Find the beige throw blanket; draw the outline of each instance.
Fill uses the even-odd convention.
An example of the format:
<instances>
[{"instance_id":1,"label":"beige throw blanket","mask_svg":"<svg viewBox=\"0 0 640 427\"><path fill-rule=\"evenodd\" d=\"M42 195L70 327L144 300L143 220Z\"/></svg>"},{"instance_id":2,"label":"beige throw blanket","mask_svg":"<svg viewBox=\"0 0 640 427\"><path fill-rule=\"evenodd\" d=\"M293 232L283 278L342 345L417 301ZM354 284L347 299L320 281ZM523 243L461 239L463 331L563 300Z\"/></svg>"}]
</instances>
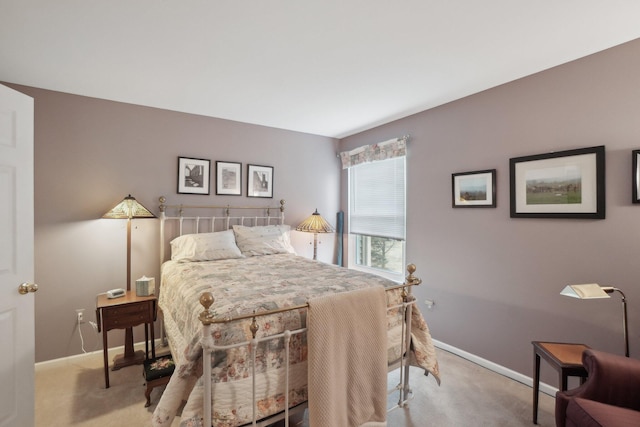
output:
<instances>
[{"instance_id":1,"label":"beige throw blanket","mask_svg":"<svg viewBox=\"0 0 640 427\"><path fill-rule=\"evenodd\" d=\"M309 419L310 427L340 426L345 427L368 426L386 426L387 398L387 344L386 295L383 287L372 287L343 293L315 298L309 301L308 338L308 381Z\"/></svg>"}]
</instances>

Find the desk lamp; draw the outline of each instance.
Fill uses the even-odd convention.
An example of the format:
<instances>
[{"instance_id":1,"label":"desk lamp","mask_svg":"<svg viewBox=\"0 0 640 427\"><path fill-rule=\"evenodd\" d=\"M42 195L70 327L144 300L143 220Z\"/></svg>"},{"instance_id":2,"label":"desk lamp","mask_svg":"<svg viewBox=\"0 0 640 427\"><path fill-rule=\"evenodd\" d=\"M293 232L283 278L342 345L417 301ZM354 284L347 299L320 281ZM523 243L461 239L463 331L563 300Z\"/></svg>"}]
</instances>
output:
<instances>
[{"instance_id":1,"label":"desk lamp","mask_svg":"<svg viewBox=\"0 0 640 427\"><path fill-rule=\"evenodd\" d=\"M580 299L593 299L610 298L609 294L613 293L615 291L621 293L623 314L623 333L625 345L625 356L629 358L629 345L627 319L627 309L626 296L620 289L613 287L605 287L594 283L595 284L583 284L567 285L560 293L561 295Z\"/></svg>"}]
</instances>

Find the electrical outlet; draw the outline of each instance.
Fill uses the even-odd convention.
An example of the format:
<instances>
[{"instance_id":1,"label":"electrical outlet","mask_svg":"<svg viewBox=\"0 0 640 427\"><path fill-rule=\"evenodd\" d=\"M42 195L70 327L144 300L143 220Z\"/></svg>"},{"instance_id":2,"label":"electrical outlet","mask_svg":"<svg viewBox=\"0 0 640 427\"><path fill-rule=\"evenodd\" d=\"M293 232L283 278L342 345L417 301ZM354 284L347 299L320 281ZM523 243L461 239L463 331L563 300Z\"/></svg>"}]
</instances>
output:
<instances>
[{"instance_id":1,"label":"electrical outlet","mask_svg":"<svg viewBox=\"0 0 640 427\"><path fill-rule=\"evenodd\" d=\"M84 309L76 309L77 317L77 322L78 324L82 324L85 323L84 316Z\"/></svg>"}]
</instances>

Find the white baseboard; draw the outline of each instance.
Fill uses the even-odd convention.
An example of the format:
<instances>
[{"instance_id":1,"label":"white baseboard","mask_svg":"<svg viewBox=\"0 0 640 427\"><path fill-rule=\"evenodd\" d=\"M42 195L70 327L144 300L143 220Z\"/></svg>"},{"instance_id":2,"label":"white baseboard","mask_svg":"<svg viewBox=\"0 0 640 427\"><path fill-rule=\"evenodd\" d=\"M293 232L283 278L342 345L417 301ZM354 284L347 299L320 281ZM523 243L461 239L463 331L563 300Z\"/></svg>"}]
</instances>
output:
<instances>
[{"instance_id":1,"label":"white baseboard","mask_svg":"<svg viewBox=\"0 0 640 427\"><path fill-rule=\"evenodd\" d=\"M96 355L102 356L103 352L102 349L84 353L35 363L35 368L53 367L62 366L71 362L76 361ZM162 344L161 339L157 338L155 341L156 354L159 351L163 353L165 348ZM110 347L108 351L117 354L124 352L124 345L116 347ZM143 340L142 342L134 343L134 351L140 350L144 351L145 347L145 343Z\"/></svg>"},{"instance_id":2,"label":"white baseboard","mask_svg":"<svg viewBox=\"0 0 640 427\"><path fill-rule=\"evenodd\" d=\"M531 387L533 387L533 380L532 378L480 357L434 339L433 342L436 347L454 354L468 360L492 371ZM559 389L542 382L541 381L539 390L544 393L553 397L558 390Z\"/></svg>"}]
</instances>

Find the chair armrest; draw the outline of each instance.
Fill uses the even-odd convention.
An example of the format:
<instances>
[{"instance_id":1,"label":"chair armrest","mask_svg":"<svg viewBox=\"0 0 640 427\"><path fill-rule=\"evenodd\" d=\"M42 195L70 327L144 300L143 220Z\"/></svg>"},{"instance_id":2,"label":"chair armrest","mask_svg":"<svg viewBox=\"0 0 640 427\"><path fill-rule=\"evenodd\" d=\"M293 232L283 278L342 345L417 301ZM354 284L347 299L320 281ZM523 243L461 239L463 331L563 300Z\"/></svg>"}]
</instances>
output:
<instances>
[{"instance_id":1,"label":"chair armrest","mask_svg":"<svg viewBox=\"0 0 640 427\"><path fill-rule=\"evenodd\" d=\"M640 410L640 360L625 357L591 349L583 351L582 359L589 378L580 386L571 390L556 393L556 424L564 427L566 408L571 398L579 397L604 403L636 410Z\"/></svg>"}]
</instances>

